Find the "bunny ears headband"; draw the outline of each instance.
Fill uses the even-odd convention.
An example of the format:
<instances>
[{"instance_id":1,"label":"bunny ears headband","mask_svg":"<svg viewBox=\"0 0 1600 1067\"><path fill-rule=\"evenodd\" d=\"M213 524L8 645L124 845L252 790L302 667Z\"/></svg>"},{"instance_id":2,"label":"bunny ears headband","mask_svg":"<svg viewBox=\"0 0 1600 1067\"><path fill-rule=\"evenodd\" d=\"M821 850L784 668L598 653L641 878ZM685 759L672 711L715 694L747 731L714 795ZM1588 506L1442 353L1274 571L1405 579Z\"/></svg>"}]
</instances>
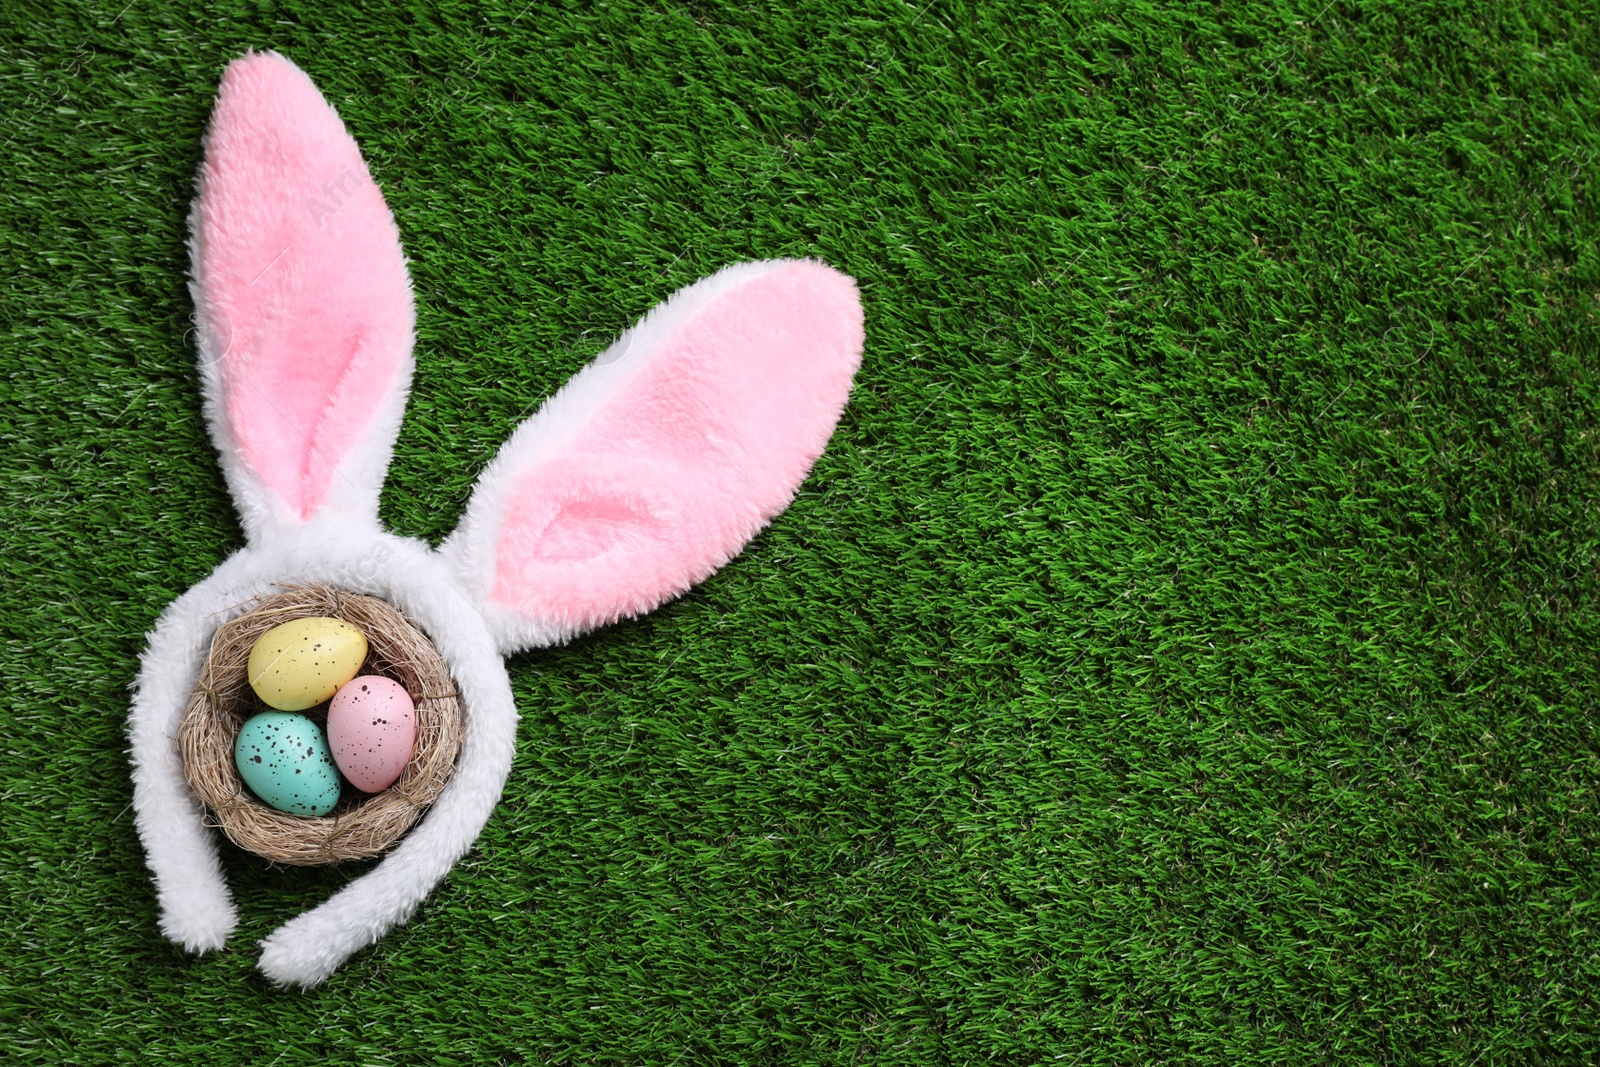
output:
<instances>
[{"instance_id":1,"label":"bunny ears headband","mask_svg":"<svg viewBox=\"0 0 1600 1067\"><path fill-rule=\"evenodd\" d=\"M454 775L422 820L375 868L264 940L260 968L276 982L312 986L409 915L473 844L499 798L511 765L517 717L502 656L555 643L670 600L729 560L788 503L832 432L848 395L863 343L862 315L853 280L813 261L775 260L734 265L678 292L643 318L515 431L479 479L459 528L436 550L380 528L377 503L412 376L414 309L396 225L353 140L307 76L285 58L249 53L228 66L215 104L190 225L204 411L249 543L166 609L149 638L130 714L136 822L158 890L161 930L191 951L219 948L237 920L204 810L184 779L175 737L215 628L282 584L320 582L386 599L429 633L457 684L467 726Z\"/></svg>"}]
</instances>

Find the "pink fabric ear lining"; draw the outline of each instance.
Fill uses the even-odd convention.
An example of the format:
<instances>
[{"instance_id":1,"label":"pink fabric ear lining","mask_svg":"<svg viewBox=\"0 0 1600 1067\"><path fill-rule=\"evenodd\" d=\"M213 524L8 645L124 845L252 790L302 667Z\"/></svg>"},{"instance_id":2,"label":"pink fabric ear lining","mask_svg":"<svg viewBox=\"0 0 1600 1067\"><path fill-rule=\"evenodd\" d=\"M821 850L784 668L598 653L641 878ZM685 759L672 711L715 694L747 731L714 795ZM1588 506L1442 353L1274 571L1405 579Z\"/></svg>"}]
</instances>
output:
<instances>
[{"instance_id":1,"label":"pink fabric ear lining","mask_svg":"<svg viewBox=\"0 0 1600 1067\"><path fill-rule=\"evenodd\" d=\"M212 331L212 358L220 359L222 409L241 459L296 518L308 519L323 506L340 463L361 440L409 359L414 313L397 230L386 204L343 124L306 75L282 56L249 53L228 66L211 121L195 211L196 269L203 300L201 323Z\"/></svg>"},{"instance_id":2,"label":"pink fabric ear lining","mask_svg":"<svg viewBox=\"0 0 1600 1067\"><path fill-rule=\"evenodd\" d=\"M572 633L643 612L687 589L736 554L788 502L825 446L846 401L863 344L862 315L853 280L818 263L786 263L724 293L677 328L653 352L627 354L643 364L576 429L519 475L512 488L498 534L493 602Z\"/></svg>"}]
</instances>

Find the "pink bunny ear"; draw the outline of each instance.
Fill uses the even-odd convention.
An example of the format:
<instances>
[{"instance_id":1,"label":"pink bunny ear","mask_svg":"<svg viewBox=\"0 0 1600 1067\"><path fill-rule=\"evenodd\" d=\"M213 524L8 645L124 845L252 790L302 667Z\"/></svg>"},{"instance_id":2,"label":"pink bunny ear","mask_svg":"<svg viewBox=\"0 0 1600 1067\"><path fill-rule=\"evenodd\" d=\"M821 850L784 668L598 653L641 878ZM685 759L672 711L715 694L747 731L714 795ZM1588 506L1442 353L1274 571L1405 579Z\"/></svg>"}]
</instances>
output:
<instances>
[{"instance_id":1,"label":"pink bunny ear","mask_svg":"<svg viewBox=\"0 0 1600 1067\"><path fill-rule=\"evenodd\" d=\"M252 53L233 61L225 72L212 117L191 220L192 288L196 304L207 413L232 493L251 537L328 514L375 523L379 493L401 417L411 374L414 315L410 287L395 224L351 137L306 74L277 53Z\"/></svg>"},{"instance_id":2,"label":"pink bunny ear","mask_svg":"<svg viewBox=\"0 0 1600 1067\"><path fill-rule=\"evenodd\" d=\"M768 261L734 266L677 293L576 376L513 435L481 478L460 528L442 548L508 651L556 642L621 617L639 614L682 592L731 558L786 505L823 449L842 411L863 345L862 311L852 279L812 261Z\"/></svg>"}]
</instances>

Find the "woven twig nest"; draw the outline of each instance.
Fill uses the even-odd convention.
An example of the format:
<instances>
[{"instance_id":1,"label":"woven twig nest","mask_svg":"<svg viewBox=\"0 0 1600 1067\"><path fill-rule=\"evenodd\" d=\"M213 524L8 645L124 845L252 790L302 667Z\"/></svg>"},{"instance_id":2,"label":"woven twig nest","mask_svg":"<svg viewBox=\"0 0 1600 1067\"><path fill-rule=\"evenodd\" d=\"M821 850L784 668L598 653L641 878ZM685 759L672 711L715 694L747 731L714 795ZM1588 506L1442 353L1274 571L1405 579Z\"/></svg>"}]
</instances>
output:
<instances>
[{"instance_id":1,"label":"woven twig nest","mask_svg":"<svg viewBox=\"0 0 1600 1067\"><path fill-rule=\"evenodd\" d=\"M260 599L250 611L218 627L177 736L186 779L227 836L240 847L275 862L292 865L314 865L377 856L400 838L440 793L453 770L464 728L456 687L437 649L425 634L384 601L313 583ZM268 708L249 685L246 668L253 643L266 631L287 621L314 616L338 618L361 630L368 639L368 653L359 673L386 676L402 684L415 701L417 734L411 760L393 786L371 795L347 786L336 808L326 817L302 817L274 810L251 794L240 779L234 760L234 744L245 721ZM328 704L303 712L325 728Z\"/></svg>"}]
</instances>

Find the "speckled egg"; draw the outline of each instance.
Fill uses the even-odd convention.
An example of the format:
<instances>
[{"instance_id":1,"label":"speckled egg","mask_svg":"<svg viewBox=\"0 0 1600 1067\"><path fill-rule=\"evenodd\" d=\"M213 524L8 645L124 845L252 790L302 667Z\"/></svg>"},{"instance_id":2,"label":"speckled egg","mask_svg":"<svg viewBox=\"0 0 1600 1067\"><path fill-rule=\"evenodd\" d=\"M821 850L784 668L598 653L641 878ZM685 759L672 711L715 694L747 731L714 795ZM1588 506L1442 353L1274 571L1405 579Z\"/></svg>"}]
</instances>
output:
<instances>
[{"instance_id":1,"label":"speckled egg","mask_svg":"<svg viewBox=\"0 0 1600 1067\"><path fill-rule=\"evenodd\" d=\"M402 685L391 679L378 676L361 676L344 684L333 698L328 715L328 735L334 759L339 769L356 788L366 792L375 792L385 789L398 779L410 759L416 736L416 718L413 700Z\"/></svg>"},{"instance_id":2,"label":"speckled egg","mask_svg":"<svg viewBox=\"0 0 1600 1067\"><path fill-rule=\"evenodd\" d=\"M340 797L341 785L328 745L316 723L302 715L275 711L258 714L244 723L235 745L236 764L245 783L261 800L279 811L302 816L322 816L332 811Z\"/></svg>"},{"instance_id":3,"label":"speckled egg","mask_svg":"<svg viewBox=\"0 0 1600 1067\"><path fill-rule=\"evenodd\" d=\"M311 617L288 622L268 630L253 644L248 665L248 680L259 697L272 708L284 711L303 711L327 700L358 673L369 648L363 632L337 618Z\"/></svg>"}]
</instances>

